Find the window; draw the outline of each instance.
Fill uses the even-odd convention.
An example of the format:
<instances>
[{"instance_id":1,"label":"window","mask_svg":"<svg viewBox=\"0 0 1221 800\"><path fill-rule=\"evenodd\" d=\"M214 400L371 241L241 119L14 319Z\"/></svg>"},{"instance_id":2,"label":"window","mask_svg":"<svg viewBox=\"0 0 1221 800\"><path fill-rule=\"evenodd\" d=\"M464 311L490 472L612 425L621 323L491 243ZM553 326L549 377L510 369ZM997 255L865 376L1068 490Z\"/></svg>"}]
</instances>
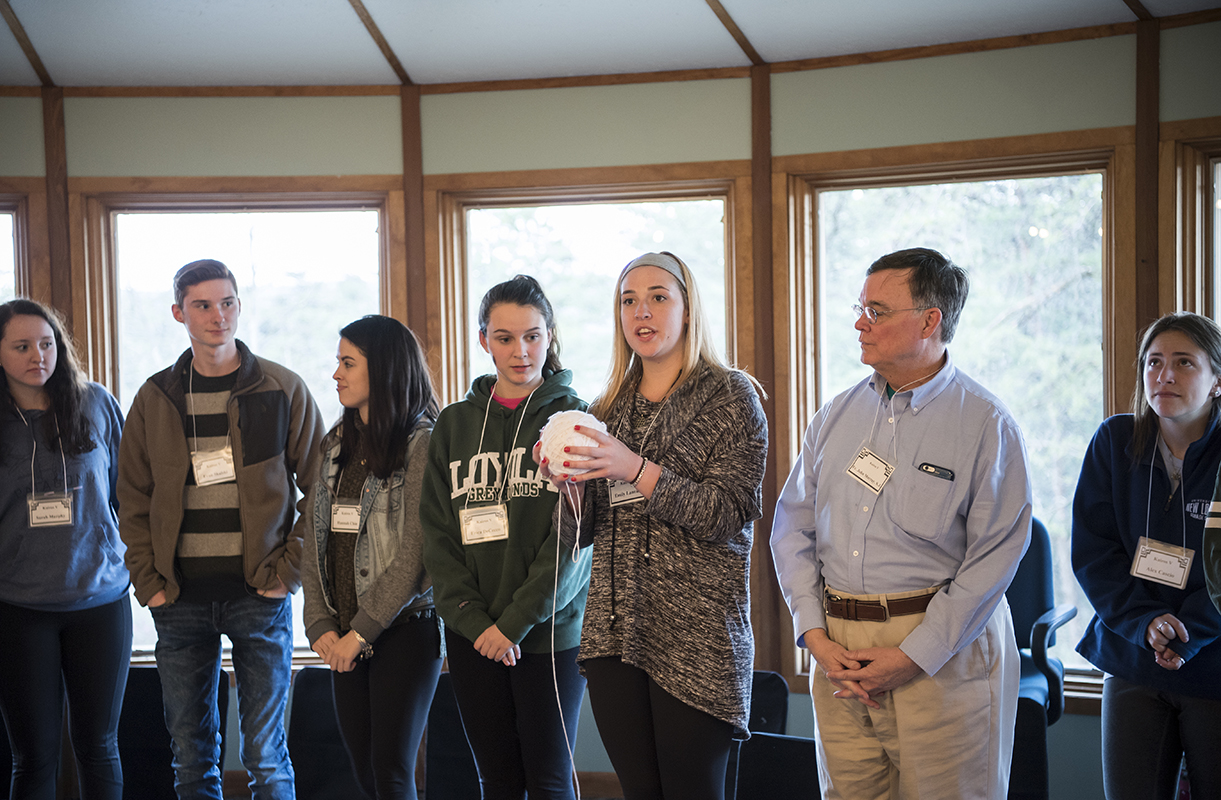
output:
<instances>
[{"instance_id":1,"label":"window","mask_svg":"<svg viewBox=\"0 0 1221 800\"><path fill-rule=\"evenodd\" d=\"M16 214L0 206L0 304L16 297Z\"/></svg>"},{"instance_id":2,"label":"window","mask_svg":"<svg viewBox=\"0 0 1221 800\"><path fill-rule=\"evenodd\" d=\"M99 321L109 319L110 329L94 332L99 341L112 342L116 392L125 413L146 377L172 364L189 345L181 325L171 315L173 275L180 266L202 257L221 260L235 273L242 305L238 336L256 353L293 369L306 381L328 426L336 420L341 410L331 380L339 329L350 321L382 309L383 255L387 249L383 205L375 198L361 197L294 203L265 199L189 201L122 197L101 210L111 223L113 274L100 277L96 282L114 281L114 301L108 312L94 315ZM133 652L151 652L157 638L150 614L133 600ZM296 646L308 647L301 624L293 625ZM295 619L300 620L302 595L293 595Z\"/></svg>"},{"instance_id":3,"label":"window","mask_svg":"<svg viewBox=\"0 0 1221 800\"><path fill-rule=\"evenodd\" d=\"M482 295L495 284L522 272L538 279L554 308L562 346L561 361L574 372L573 384L579 396L589 401L598 394L607 376L614 330L612 298L615 280L624 265L643 252L669 250L683 259L695 274L701 296L723 354L727 346L724 199L703 199L642 202L512 207L476 207L466 210L467 356L471 377L495 370L479 343L477 314Z\"/></svg>"},{"instance_id":4,"label":"window","mask_svg":"<svg viewBox=\"0 0 1221 800\"><path fill-rule=\"evenodd\" d=\"M806 377L818 390L810 411L866 376L870 370L860 363L853 313L867 266L880 256L905 247L926 246L942 251L971 274L971 293L950 350L957 365L992 391L1012 410L1025 435L1034 487L1034 511L1052 533L1057 601L1077 604L1079 616L1058 634L1055 654L1073 667L1089 667L1072 649L1092 612L1071 571L1069 543L1072 498L1085 449L1105 414L1104 338L1104 168L1094 170L1025 177L988 176L986 180L956 180L953 174L909 180L850 176L811 182L807 203L812 215L817 261L817 374Z\"/></svg>"},{"instance_id":5,"label":"window","mask_svg":"<svg viewBox=\"0 0 1221 800\"><path fill-rule=\"evenodd\" d=\"M125 411L147 377L172 364L189 345L181 325L171 316L173 274L183 265L199 258L214 258L225 263L235 274L242 306L238 337L257 354L290 367L306 381L329 425L341 412L331 379L339 328L358 317L379 311L379 214L375 210L176 213L129 212L115 214L119 397Z\"/></svg>"},{"instance_id":6,"label":"window","mask_svg":"<svg viewBox=\"0 0 1221 800\"><path fill-rule=\"evenodd\" d=\"M749 246L749 237L739 228L750 220L734 205L750 194L737 185L745 176L710 177L694 168L674 170L678 175L666 181L640 181L647 171L617 168L579 174L580 184L557 184L565 175L538 174L540 185L516 186L498 175L481 176L491 187L471 189L471 176L425 180L426 214L435 211L440 221L439 236L427 239L428 284L437 291L440 314L429 319L429 341L444 402L463 398L473 377L492 370L491 361L478 345L476 318L480 300L489 287L522 272L537 277L555 308L565 367L573 368L575 386L582 397L591 401L603 385L610 362L614 281L627 261L643 252L669 250L683 258L695 273L710 323L723 331L715 341L730 362L753 347L752 311L736 301L751 294L752 280L734 269Z\"/></svg>"},{"instance_id":7,"label":"window","mask_svg":"<svg viewBox=\"0 0 1221 800\"><path fill-rule=\"evenodd\" d=\"M1210 162L1211 185L1211 191L1207 196L1211 201L1211 224L1208 228L1211 240L1211 263L1214 270L1221 268L1221 208L1221 157L1214 157ZM1213 315L1215 319L1221 309L1221 278L1214 273L1213 282Z\"/></svg>"}]
</instances>

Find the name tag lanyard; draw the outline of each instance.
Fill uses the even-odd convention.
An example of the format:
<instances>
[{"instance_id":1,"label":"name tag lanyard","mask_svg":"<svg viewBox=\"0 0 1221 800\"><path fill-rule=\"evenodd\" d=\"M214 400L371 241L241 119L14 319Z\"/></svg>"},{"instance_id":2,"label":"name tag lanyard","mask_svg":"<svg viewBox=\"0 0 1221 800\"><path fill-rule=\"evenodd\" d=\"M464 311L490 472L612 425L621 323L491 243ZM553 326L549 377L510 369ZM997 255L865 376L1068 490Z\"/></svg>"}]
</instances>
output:
<instances>
[{"instance_id":1,"label":"name tag lanyard","mask_svg":"<svg viewBox=\"0 0 1221 800\"><path fill-rule=\"evenodd\" d=\"M1186 514L1186 487L1185 474L1180 480L1183 545L1180 547L1149 537L1154 463L1160 452L1161 435L1159 429L1154 449L1154 456L1151 461L1146 510L1145 536L1140 537L1130 572L1133 576L1181 589L1185 588L1195 552L1187 547Z\"/></svg>"},{"instance_id":2,"label":"name tag lanyard","mask_svg":"<svg viewBox=\"0 0 1221 800\"><path fill-rule=\"evenodd\" d=\"M227 425L225 447L218 451L200 451L196 449L191 449L191 460L197 486L206 486L233 481L236 477L231 446L231 432ZM194 370L192 359L188 380L188 393L189 411L193 427L193 441L198 444L198 428L194 402L193 383Z\"/></svg>"},{"instance_id":3,"label":"name tag lanyard","mask_svg":"<svg viewBox=\"0 0 1221 800\"><path fill-rule=\"evenodd\" d=\"M468 490L460 516L461 535L463 545L468 545L491 541L505 540L509 537L507 514L507 504L503 501L508 480L509 466L507 458L503 468L501 478L497 486L497 498L495 504L479 506L474 509L469 508L470 494ZM509 451L509 459L516 448L519 435L530 400L539 387L535 387L520 405L521 413ZM482 453L487 424L498 380L493 386L486 408L476 453Z\"/></svg>"},{"instance_id":4,"label":"name tag lanyard","mask_svg":"<svg viewBox=\"0 0 1221 800\"><path fill-rule=\"evenodd\" d=\"M37 449L37 439L32 427L20 409L14 405L23 422L30 431L32 440L32 450L30 466L31 474L31 492L27 498L29 528L46 527L72 524L72 495L68 488L66 461L57 415L52 411L57 435L61 439L59 448L64 480L63 494L50 491L40 495L37 491L35 480L35 464Z\"/></svg>"},{"instance_id":5,"label":"name tag lanyard","mask_svg":"<svg viewBox=\"0 0 1221 800\"><path fill-rule=\"evenodd\" d=\"M646 500L638 488L629 482L616 479L607 481L610 507L633 504ZM638 446L638 453L644 459L644 450L654 425L660 417L672 394L668 393L652 418ZM614 435L622 441L622 432L625 418L630 417L631 413L630 405L618 419Z\"/></svg>"},{"instance_id":6,"label":"name tag lanyard","mask_svg":"<svg viewBox=\"0 0 1221 800\"><path fill-rule=\"evenodd\" d=\"M344 469L340 469L334 488L326 485L331 498L331 531L346 533L359 533L361 505L359 497L356 503L342 503L338 491L341 485Z\"/></svg>"},{"instance_id":7,"label":"name tag lanyard","mask_svg":"<svg viewBox=\"0 0 1221 800\"><path fill-rule=\"evenodd\" d=\"M895 470L895 466L874 452L868 445L873 441L877 430L879 412L887 402L880 394L868 438L853 458L846 470L848 474L876 495L878 495ZM892 428L891 456L893 461L897 462L897 416L893 410L893 397L937 375L943 367L944 362L929 374L908 383L896 389L890 399L891 404L890 421Z\"/></svg>"}]
</instances>

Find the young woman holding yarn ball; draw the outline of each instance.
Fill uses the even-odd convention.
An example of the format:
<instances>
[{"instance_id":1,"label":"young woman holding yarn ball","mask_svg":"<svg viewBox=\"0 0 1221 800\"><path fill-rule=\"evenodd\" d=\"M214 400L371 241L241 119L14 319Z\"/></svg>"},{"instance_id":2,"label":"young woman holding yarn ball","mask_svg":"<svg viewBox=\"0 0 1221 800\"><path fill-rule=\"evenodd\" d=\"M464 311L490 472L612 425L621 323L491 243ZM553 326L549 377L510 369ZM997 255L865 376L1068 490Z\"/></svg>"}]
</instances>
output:
<instances>
[{"instance_id":1,"label":"young woman holding yarn ball","mask_svg":"<svg viewBox=\"0 0 1221 800\"><path fill-rule=\"evenodd\" d=\"M594 718L627 800L723 799L726 767L732 739L743 737L747 727L754 649L750 624L748 579L753 521L761 516L761 488L767 448L766 422L753 378L726 365L716 354L693 277L686 265L671 253L648 253L627 264L614 287L617 328L610 379L589 410L608 427L608 434L582 426L578 431L596 442L592 447L569 446L568 454L590 460L544 461L539 468L575 500L559 516L563 539L593 546L593 573L578 657L586 674ZM571 467L589 470L573 476Z\"/></svg>"},{"instance_id":2,"label":"young woman holding yarn ball","mask_svg":"<svg viewBox=\"0 0 1221 800\"><path fill-rule=\"evenodd\" d=\"M432 436L419 512L425 533L424 562L433 580L436 606L444 622L451 680L463 723L479 770L483 800L535 798L574 798L570 748L574 745L585 681L577 669L576 658L589 578L589 557L560 548L551 518L559 495L530 460L530 451L548 417L560 411L586 409L570 385L571 373L561 368L553 310L536 279L520 274L486 292L479 309L479 342L492 359L496 373L477 377L465 399L442 410Z\"/></svg>"}]
</instances>

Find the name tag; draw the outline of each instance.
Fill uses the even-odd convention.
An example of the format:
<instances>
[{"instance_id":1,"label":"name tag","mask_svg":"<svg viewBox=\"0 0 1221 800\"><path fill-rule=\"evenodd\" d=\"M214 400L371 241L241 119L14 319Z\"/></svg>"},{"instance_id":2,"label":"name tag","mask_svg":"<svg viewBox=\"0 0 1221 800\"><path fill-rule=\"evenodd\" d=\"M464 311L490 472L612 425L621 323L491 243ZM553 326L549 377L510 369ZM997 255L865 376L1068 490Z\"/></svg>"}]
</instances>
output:
<instances>
[{"instance_id":1,"label":"name tag","mask_svg":"<svg viewBox=\"0 0 1221 800\"><path fill-rule=\"evenodd\" d=\"M1142 536L1138 542L1138 547L1130 573L1135 576L1180 589L1185 588L1194 556L1194 551Z\"/></svg>"},{"instance_id":2,"label":"name tag","mask_svg":"<svg viewBox=\"0 0 1221 800\"><path fill-rule=\"evenodd\" d=\"M232 450L228 445L223 450L191 453L191 460L197 486L206 486L235 480L235 471Z\"/></svg>"},{"instance_id":3,"label":"name tag","mask_svg":"<svg viewBox=\"0 0 1221 800\"><path fill-rule=\"evenodd\" d=\"M879 494L896 468L865 446L862 447L845 472L851 476L875 494Z\"/></svg>"},{"instance_id":4,"label":"name tag","mask_svg":"<svg viewBox=\"0 0 1221 800\"><path fill-rule=\"evenodd\" d=\"M36 495L31 493L27 498L29 527L33 528L69 525L73 524L73 498L71 493L51 492Z\"/></svg>"},{"instance_id":5,"label":"name tag","mask_svg":"<svg viewBox=\"0 0 1221 800\"><path fill-rule=\"evenodd\" d=\"M331 508L331 530L337 532L358 532L360 527L360 504L346 504L334 503Z\"/></svg>"},{"instance_id":6,"label":"name tag","mask_svg":"<svg viewBox=\"0 0 1221 800\"><path fill-rule=\"evenodd\" d=\"M614 480L609 482L609 501L611 507L633 504L642 501L646 499L640 491L630 483L622 480Z\"/></svg>"},{"instance_id":7,"label":"name tag","mask_svg":"<svg viewBox=\"0 0 1221 800\"><path fill-rule=\"evenodd\" d=\"M460 510L460 516L462 542L464 546L507 539L509 535L507 517L507 506L502 504Z\"/></svg>"}]
</instances>

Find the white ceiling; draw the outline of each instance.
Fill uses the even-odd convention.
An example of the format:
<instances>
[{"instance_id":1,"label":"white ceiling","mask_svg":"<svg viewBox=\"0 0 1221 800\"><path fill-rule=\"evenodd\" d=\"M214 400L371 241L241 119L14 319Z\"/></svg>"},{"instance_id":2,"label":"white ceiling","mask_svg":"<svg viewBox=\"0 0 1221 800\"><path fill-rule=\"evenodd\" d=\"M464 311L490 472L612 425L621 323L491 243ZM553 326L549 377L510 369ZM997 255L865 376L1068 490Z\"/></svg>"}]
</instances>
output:
<instances>
[{"instance_id":1,"label":"white ceiling","mask_svg":"<svg viewBox=\"0 0 1221 800\"><path fill-rule=\"evenodd\" d=\"M396 84L400 82L348 0L8 0L52 80L58 86L191 86ZM364 0L364 4L414 84L539 78L749 66L750 60L704 0ZM778 62L1135 21L1136 16L1123 0L721 0L722 5L764 61ZM0 25L0 86L37 86L41 82L7 25ZM1218 7L1218 0L1142 0L1142 5L1156 18Z\"/></svg>"}]
</instances>

